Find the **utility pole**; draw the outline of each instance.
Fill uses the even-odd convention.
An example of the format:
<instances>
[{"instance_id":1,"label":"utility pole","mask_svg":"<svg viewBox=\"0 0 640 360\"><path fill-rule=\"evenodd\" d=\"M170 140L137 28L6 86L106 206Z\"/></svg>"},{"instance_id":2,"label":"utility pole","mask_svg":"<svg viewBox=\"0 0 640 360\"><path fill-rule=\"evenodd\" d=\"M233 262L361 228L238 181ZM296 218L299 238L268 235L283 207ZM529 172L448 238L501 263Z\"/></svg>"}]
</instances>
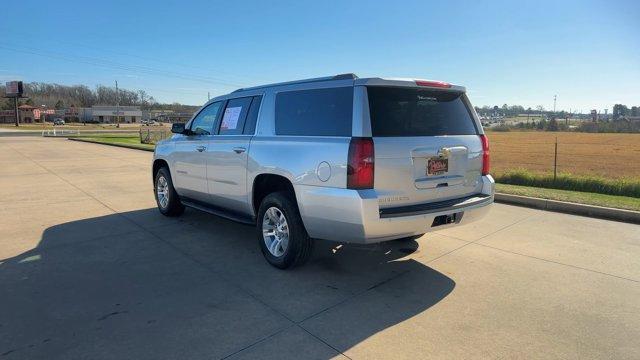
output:
<instances>
[{"instance_id":1,"label":"utility pole","mask_svg":"<svg viewBox=\"0 0 640 360\"><path fill-rule=\"evenodd\" d=\"M556 108L556 103L557 95L554 95L554 103L553 110L554 116L555 118Z\"/></svg>"},{"instance_id":2,"label":"utility pole","mask_svg":"<svg viewBox=\"0 0 640 360\"><path fill-rule=\"evenodd\" d=\"M115 81L116 91L116 127L120 128L119 117L119 93L117 80Z\"/></svg>"},{"instance_id":3,"label":"utility pole","mask_svg":"<svg viewBox=\"0 0 640 360\"><path fill-rule=\"evenodd\" d=\"M42 104L41 106L42 112L42 118L43 130L45 129L46 117L46 105Z\"/></svg>"},{"instance_id":4,"label":"utility pole","mask_svg":"<svg viewBox=\"0 0 640 360\"><path fill-rule=\"evenodd\" d=\"M19 118L18 101L18 97L15 97L14 100L15 118L15 126L18 127L19 125Z\"/></svg>"},{"instance_id":5,"label":"utility pole","mask_svg":"<svg viewBox=\"0 0 640 360\"><path fill-rule=\"evenodd\" d=\"M554 172L553 179L554 183L556 182L557 178L557 163L558 145L557 137L556 135L555 141L554 160Z\"/></svg>"}]
</instances>

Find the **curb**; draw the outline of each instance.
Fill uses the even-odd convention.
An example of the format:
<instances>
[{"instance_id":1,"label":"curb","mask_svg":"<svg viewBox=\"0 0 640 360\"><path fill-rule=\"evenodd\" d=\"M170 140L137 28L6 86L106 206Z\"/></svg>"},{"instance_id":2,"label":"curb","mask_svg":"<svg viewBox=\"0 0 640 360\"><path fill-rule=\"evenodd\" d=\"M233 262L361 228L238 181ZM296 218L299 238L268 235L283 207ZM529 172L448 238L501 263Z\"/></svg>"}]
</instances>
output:
<instances>
[{"instance_id":1,"label":"curb","mask_svg":"<svg viewBox=\"0 0 640 360\"><path fill-rule=\"evenodd\" d=\"M568 202L523 196L499 193L495 193L495 202L544 210L591 217L630 223L636 224L640 224L640 212L629 210L611 208L592 205L587 205Z\"/></svg>"},{"instance_id":2,"label":"curb","mask_svg":"<svg viewBox=\"0 0 640 360\"><path fill-rule=\"evenodd\" d=\"M68 140L82 142L104 145L118 147L131 149L145 151L154 152L154 149L143 148L141 147L137 147L133 145L120 144L112 143L108 143L97 141L85 139L72 138L70 137L66 139Z\"/></svg>"}]
</instances>

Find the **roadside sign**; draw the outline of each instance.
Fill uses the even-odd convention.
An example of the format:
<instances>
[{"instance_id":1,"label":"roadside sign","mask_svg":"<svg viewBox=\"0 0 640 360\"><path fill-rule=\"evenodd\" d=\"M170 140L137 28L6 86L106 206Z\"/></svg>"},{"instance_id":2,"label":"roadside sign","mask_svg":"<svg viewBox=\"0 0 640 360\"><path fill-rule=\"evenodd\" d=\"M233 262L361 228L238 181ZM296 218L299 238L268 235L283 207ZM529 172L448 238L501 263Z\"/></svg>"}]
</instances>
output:
<instances>
[{"instance_id":1,"label":"roadside sign","mask_svg":"<svg viewBox=\"0 0 640 360\"><path fill-rule=\"evenodd\" d=\"M23 82L21 81L8 81L10 82L6 82L6 97L15 98L17 98L22 97L23 93Z\"/></svg>"}]
</instances>

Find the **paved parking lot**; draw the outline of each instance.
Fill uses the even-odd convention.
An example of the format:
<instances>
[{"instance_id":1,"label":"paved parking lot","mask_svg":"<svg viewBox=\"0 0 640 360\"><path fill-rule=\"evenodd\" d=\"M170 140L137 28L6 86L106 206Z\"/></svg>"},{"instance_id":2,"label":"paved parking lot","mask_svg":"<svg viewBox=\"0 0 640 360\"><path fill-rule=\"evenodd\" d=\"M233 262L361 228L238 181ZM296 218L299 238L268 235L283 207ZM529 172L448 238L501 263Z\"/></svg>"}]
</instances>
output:
<instances>
[{"instance_id":1,"label":"paved parking lot","mask_svg":"<svg viewBox=\"0 0 640 360\"><path fill-rule=\"evenodd\" d=\"M150 171L151 153L64 140L29 137L0 137L0 359L154 359L347 358L360 359L389 358L640 358L640 226L496 204L483 222L422 236L417 242L384 244L374 247L358 247L319 242L308 266L287 272L270 268L259 253L253 228L190 210L177 220L162 217L154 207Z\"/></svg>"}]
</instances>

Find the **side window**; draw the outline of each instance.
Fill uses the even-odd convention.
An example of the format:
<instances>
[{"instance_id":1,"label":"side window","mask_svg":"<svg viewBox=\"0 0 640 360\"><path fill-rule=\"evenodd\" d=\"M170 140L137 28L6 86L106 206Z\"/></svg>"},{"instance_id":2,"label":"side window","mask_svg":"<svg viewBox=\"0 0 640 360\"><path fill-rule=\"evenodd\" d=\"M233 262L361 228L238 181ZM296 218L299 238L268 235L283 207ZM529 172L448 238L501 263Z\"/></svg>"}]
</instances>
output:
<instances>
[{"instance_id":1,"label":"side window","mask_svg":"<svg viewBox=\"0 0 640 360\"><path fill-rule=\"evenodd\" d=\"M209 105L200 112L193 120L190 127L191 131L198 135L209 135L212 133L214 124L219 112L222 105L222 101L216 102Z\"/></svg>"},{"instance_id":2,"label":"side window","mask_svg":"<svg viewBox=\"0 0 640 360\"><path fill-rule=\"evenodd\" d=\"M253 135L255 132L257 119L262 99L261 95L255 96L253 98L245 124L243 134Z\"/></svg>"},{"instance_id":3,"label":"side window","mask_svg":"<svg viewBox=\"0 0 640 360\"><path fill-rule=\"evenodd\" d=\"M219 135L235 135L242 134L246 117L247 117L252 99L250 96L245 98L232 99L228 101L220 124Z\"/></svg>"},{"instance_id":4,"label":"side window","mask_svg":"<svg viewBox=\"0 0 640 360\"><path fill-rule=\"evenodd\" d=\"M276 134L281 135L326 136L352 136L353 86L336 88L319 89L283 92L277 94L275 108L275 124Z\"/></svg>"}]
</instances>

